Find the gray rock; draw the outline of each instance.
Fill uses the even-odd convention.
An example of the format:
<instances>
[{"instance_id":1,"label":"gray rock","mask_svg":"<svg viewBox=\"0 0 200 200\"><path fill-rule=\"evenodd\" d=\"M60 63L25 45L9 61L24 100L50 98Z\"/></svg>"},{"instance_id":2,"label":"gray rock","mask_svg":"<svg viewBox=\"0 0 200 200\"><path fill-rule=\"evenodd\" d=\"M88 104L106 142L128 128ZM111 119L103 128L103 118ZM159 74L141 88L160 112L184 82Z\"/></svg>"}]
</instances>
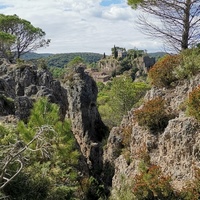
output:
<instances>
[{"instance_id":1,"label":"gray rock","mask_svg":"<svg viewBox=\"0 0 200 200\"><path fill-rule=\"evenodd\" d=\"M67 98L67 90L62 87L58 81L54 80L51 74L48 70L39 70L36 66L32 65L23 64L23 65L19 67L15 65L11 65L10 63L6 63L4 60L3 63L0 67L5 65L8 70L4 72L7 74L3 74L0 78L0 94L4 95L5 97L13 99L15 103L14 111L19 119L23 119L27 118L30 112L28 110L32 108L32 99L46 96L52 103L57 103L60 107L61 119L64 119L68 105ZM1 112L3 113L7 113L6 110ZM2 101L1 103L2 107L4 104ZM9 111L8 113L10 114L14 113Z\"/></svg>"},{"instance_id":2,"label":"gray rock","mask_svg":"<svg viewBox=\"0 0 200 200\"><path fill-rule=\"evenodd\" d=\"M65 86L68 92L67 97L69 104L68 108L67 115L72 121L72 129L78 143L83 154L87 160L87 162L92 169L102 169L102 146L100 145L102 140L105 136L107 129L101 120L101 118L97 109L96 102L98 90L95 81L88 75L84 72L84 68L80 67L75 68L75 72Z\"/></svg>"},{"instance_id":3,"label":"gray rock","mask_svg":"<svg viewBox=\"0 0 200 200\"><path fill-rule=\"evenodd\" d=\"M186 101L190 92L200 84L200 73L198 75L189 80L180 81L176 88L172 89L168 89L164 88L160 89L154 87L149 91L147 93L144 99L146 101L159 96L165 99L168 112L171 113L175 113L176 118L170 120L164 131L154 135L143 127L140 127L134 119L134 109L129 112L124 118L120 126L112 129L110 133L104 153L104 162L109 162L115 166L115 173L112 179L113 190L122 188L121 179L122 175L125 181L122 184L129 184L130 179L134 180L134 176L138 173L138 163L140 162L142 153L146 152L150 156L150 160L152 164L160 166L164 175L171 175L172 181L172 185L177 189L183 188L186 182L194 179L195 175L194 171L195 167L200 168L200 127L198 122L194 118L186 116L186 114L180 108ZM132 131L131 132L129 146L122 150L120 146L121 142L123 139L123 129L130 126ZM128 166L125 157L124 151L129 151L131 162ZM118 154L120 147L122 153Z\"/></svg>"}]
</instances>

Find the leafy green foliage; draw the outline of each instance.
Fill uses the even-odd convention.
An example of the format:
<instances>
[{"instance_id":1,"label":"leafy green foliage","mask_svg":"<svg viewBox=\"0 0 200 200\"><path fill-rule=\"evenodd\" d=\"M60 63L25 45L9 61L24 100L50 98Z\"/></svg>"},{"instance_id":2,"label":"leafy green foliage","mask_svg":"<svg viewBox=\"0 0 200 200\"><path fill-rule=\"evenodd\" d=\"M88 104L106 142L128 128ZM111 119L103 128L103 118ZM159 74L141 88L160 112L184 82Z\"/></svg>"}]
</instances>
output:
<instances>
[{"instance_id":1,"label":"leafy green foliage","mask_svg":"<svg viewBox=\"0 0 200 200\"><path fill-rule=\"evenodd\" d=\"M54 54L48 53L38 53L32 52L28 52L24 54L21 56L21 59L28 60L32 60L37 59L46 58L53 55Z\"/></svg>"},{"instance_id":2,"label":"leafy green foliage","mask_svg":"<svg viewBox=\"0 0 200 200\"><path fill-rule=\"evenodd\" d=\"M129 184L127 184L127 180L122 174L121 177L120 182L121 188L113 191L115 192L110 196L109 200L135 200L135 197L132 191L133 186L133 182L132 182Z\"/></svg>"},{"instance_id":3,"label":"leafy green foliage","mask_svg":"<svg viewBox=\"0 0 200 200\"><path fill-rule=\"evenodd\" d=\"M70 53L56 54L52 55L47 58L47 63L49 67L54 67L63 68L72 60L76 57L80 57L85 63L89 63L90 64L94 62L94 63L98 61L102 58L102 54L94 53L86 53L82 52L84 53Z\"/></svg>"},{"instance_id":4,"label":"leafy green foliage","mask_svg":"<svg viewBox=\"0 0 200 200\"><path fill-rule=\"evenodd\" d=\"M7 33L1 31L0 34L0 49L2 56L8 59L10 58L11 54L10 50L11 46L15 41L16 37Z\"/></svg>"},{"instance_id":5,"label":"leafy green foliage","mask_svg":"<svg viewBox=\"0 0 200 200\"><path fill-rule=\"evenodd\" d=\"M128 58L130 57L126 57L120 62L121 66L119 73L121 74L125 71L126 71L130 70L133 66L131 60Z\"/></svg>"},{"instance_id":6,"label":"leafy green foliage","mask_svg":"<svg viewBox=\"0 0 200 200\"><path fill-rule=\"evenodd\" d=\"M20 18L16 15L5 15L1 14L0 17L0 31L13 36L13 39L15 36L15 41L13 41L12 45L7 46L7 51L11 52L12 54L10 59L16 58L20 58L21 55L27 52L35 50L42 47L46 46L50 43L50 39L46 40L44 39L45 35L45 33L42 29L34 27L29 21Z\"/></svg>"},{"instance_id":7,"label":"leafy green foliage","mask_svg":"<svg viewBox=\"0 0 200 200\"><path fill-rule=\"evenodd\" d=\"M115 44L113 48L111 48L112 55L116 60L118 56L118 50L123 50L123 48L117 47L116 48Z\"/></svg>"},{"instance_id":8,"label":"leafy green foliage","mask_svg":"<svg viewBox=\"0 0 200 200\"><path fill-rule=\"evenodd\" d=\"M80 64L84 63L84 60L79 56L77 56L71 60L67 65L69 67L74 67Z\"/></svg>"},{"instance_id":9,"label":"leafy green foliage","mask_svg":"<svg viewBox=\"0 0 200 200\"><path fill-rule=\"evenodd\" d=\"M131 78L132 77L130 77L123 76L118 78L114 78L110 86L106 85L104 89L101 89L101 93L100 91L97 99L99 107L99 111L104 122L110 127L114 126L120 123L120 122L122 118L133 106L135 104L139 101L149 88L147 84L143 82L133 82Z\"/></svg>"},{"instance_id":10,"label":"leafy green foliage","mask_svg":"<svg viewBox=\"0 0 200 200\"><path fill-rule=\"evenodd\" d=\"M166 126L167 126L169 119L173 118L173 116L172 114L168 114L165 109L165 102L161 97L157 97L145 103L143 107L141 109L135 110L134 114L136 119L136 120L140 126L143 126L148 128L153 131L163 131Z\"/></svg>"},{"instance_id":11,"label":"leafy green foliage","mask_svg":"<svg viewBox=\"0 0 200 200\"><path fill-rule=\"evenodd\" d=\"M177 199L177 198L170 183L171 179L169 176L165 176L163 175L159 166L154 165L141 161L139 167L140 173L135 176L134 181L133 193L138 200L151 199L160 199L165 200L169 199L173 200Z\"/></svg>"},{"instance_id":12,"label":"leafy green foliage","mask_svg":"<svg viewBox=\"0 0 200 200\"><path fill-rule=\"evenodd\" d=\"M39 59L38 62L38 68L41 69L47 69L47 63L45 59Z\"/></svg>"},{"instance_id":13,"label":"leafy green foliage","mask_svg":"<svg viewBox=\"0 0 200 200\"><path fill-rule=\"evenodd\" d=\"M58 79L62 79L64 76L66 72L66 69L65 68L51 67L50 66L50 71L52 74L53 78Z\"/></svg>"},{"instance_id":14,"label":"leafy green foliage","mask_svg":"<svg viewBox=\"0 0 200 200\"><path fill-rule=\"evenodd\" d=\"M128 2L128 6L129 5L134 9L136 9L139 4L143 2L143 0L128 0L127 4Z\"/></svg>"},{"instance_id":15,"label":"leafy green foliage","mask_svg":"<svg viewBox=\"0 0 200 200\"><path fill-rule=\"evenodd\" d=\"M172 85L170 84L177 80L176 75L175 77L174 69L180 65L181 63L181 57L178 55L166 55L155 64L150 70L148 76L152 85L153 85L160 88L164 87L168 87Z\"/></svg>"},{"instance_id":16,"label":"leafy green foliage","mask_svg":"<svg viewBox=\"0 0 200 200\"><path fill-rule=\"evenodd\" d=\"M156 61L157 61L167 54L166 52L157 52L153 53L148 53L149 57L154 57Z\"/></svg>"},{"instance_id":17,"label":"leafy green foliage","mask_svg":"<svg viewBox=\"0 0 200 200\"><path fill-rule=\"evenodd\" d=\"M48 190L50 190L50 181L48 177L49 176L45 176L39 177L38 175L23 173L21 173L4 189L4 193L8 195L7 196L14 198L18 200L25 199L35 200L46 199L46 198L48 194Z\"/></svg>"},{"instance_id":18,"label":"leafy green foliage","mask_svg":"<svg viewBox=\"0 0 200 200\"><path fill-rule=\"evenodd\" d=\"M193 49L188 49L183 51L180 56L182 57L182 64L175 68L175 73L177 78L180 79L190 78L195 75L200 71L200 49L198 48L191 48Z\"/></svg>"},{"instance_id":19,"label":"leafy green foliage","mask_svg":"<svg viewBox=\"0 0 200 200\"><path fill-rule=\"evenodd\" d=\"M97 199L101 200L106 199L105 192L105 190L104 185L99 183L99 181L92 176L89 178L88 185L87 189L88 188L86 195L86 199L89 200Z\"/></svg>"},{"instance_id":20,"label":"leafy green foliage","mask_svg":"<svg viewBox=\"0 0 200 200\"><path fill-rule=\"evenodd\" d=\"M4 145L4 152L1 148L0 161L4 166L4 156L9 152L13 145L16 146L16 139L20 142L21 146L18 145L17 153L18 152L25 149L22 153L18 154L22 159L19 161L23 162L23 169L7 186L3 188L3 193L11 198L20 199L26 198L31 199L53 199L53 197L57 199L73 199L74 195L74 191L78 189L79 185L77 180L78 174L77 168L79 153L76 149L75 144L75 140L71 131L69 122L65 121L61 123L59 116L59 110L57 105L49 103L46 98L42 98L34 104L28 123L26 125L22 120L18 123L17 128L10 131L2 127L1 128L1 136L0 145ZM16 162L12 162L8 167L7 171L15 171L18 166ZM34 141L29 145L27 144L31 141ZM36 136L37 140L33 140Z\"/></svg>"},{"instance_id":21,"label":"leafy green foliage","mask_svg":"<svg viewBox=\"0 0 200 200\"><path fill-rule=\"evenodd\" d=\"M74 69L76 67L80 65L85 64L84 60L79 56L78 56L74 58L68 63L67 64L65 67L67 72L67 73L71 73Z\"/></svg>"},{"instance_id":22,"label":"leafy green foliage","mask_svg":"<svg viewBox=\"0 0 200 200\"><path fill-rule=\"evenodd\" d=\"M193 91L189 93L189 98L187 104L188 111L189 115L193 116L198 120L200 120L200 106L199 108L200 102L200 86L198 86L198 87L193 90Z\"/></svg>"}]
</instances>

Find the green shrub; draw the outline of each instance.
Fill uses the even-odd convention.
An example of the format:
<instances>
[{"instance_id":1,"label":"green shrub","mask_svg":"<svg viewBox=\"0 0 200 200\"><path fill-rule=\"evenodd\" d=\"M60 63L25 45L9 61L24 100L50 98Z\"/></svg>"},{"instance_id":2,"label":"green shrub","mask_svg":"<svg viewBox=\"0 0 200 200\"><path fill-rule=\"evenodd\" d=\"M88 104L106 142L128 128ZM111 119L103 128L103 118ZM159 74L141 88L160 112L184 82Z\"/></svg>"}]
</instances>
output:
<instances>
[{"instance_id":1,"label":"green shrub","mask_svg":"<svg viewBox=\"0 0 200 200\"><path fill-rule=\"evenodd\" d=\"M160 88L163 87L168 87L172 85L170 84L177 80L177 77L175 76L174 69L180 65L182 60L180 55L166 55L166 56L159 60L150 70L148 76L152 85L153 85Z\"/></svg>"},{"instance_id":2,"label":"green shrub","mask_svg":"<svg viewBox=\"0 0 200 200\"><path fill-rule=\"evenodd\" d=\"M161 97L157 97L145 103L143 107L140 109L136 110L134 114L136 119L136 120L140 126L144 126L148 128L153 131L163 131L164 129L167 125L170 118L172 118L172 115L169 115L165 110L165 101Z\"/></svg>"},{"instance_id":3,"label":"green shrub","mask_svg":"<svg viewBox=\"0 0 200 200\"><path fill-rule=\"evenodd\" d=\"M194 49L189 49L185 50L181 53L182 59L182 64L178 66L175 70L176 77L179 79L191 78L191 77L199 72L200 68L200 49L198 48L192 48Z\"/></svg>"},{"instance_id":4,"label":"green shrub","mask_svg":"<svg viewBox=\"0 0 200 200\"><path fill-rule=\"evenodd\" d=\"M110 128L119 125L121 121L123 116L127 114L135 104L139 102L139 101L145 94L148 89L150 89L149 85L143 82L133 82L131 77L129 76L120 76L122 77L117 77L113 79L112 84L111 86L107 84L106 85L102 91L98 94L98 99L97 99L99 111L104 123Z\"/></svg>"},{"instance_id":5,"label":"green shrub","mask_svg":"<svg viewBox=\"0 0 200 200\"><path fill-rule=\"evenodd\" d=\"M7 185L4 190L5 196L9 196L10 199L23 200L21 199L37 200L46 199L48 192L50 189L50 181L48 177L40 177L36 175L36 176L33 174L21 173Z\"/></svg>"},{"instance_id":6,"label":"green shrub","mask_svg":"<svg viewBox=\"0 0 200 200\"><path fill-rule=\"evenodd\" d=\"M42 59L38 60L38 68L41 69L47 69L48 67L47 63L45 59Z\"/></svg>"},{"instance_id":7,"label":"green shrub","mask_svg":"<svg viewBox=\"0 0 200 200\"><path fill-rule=\"evenodd\" d=\"M54 79L60 79L64 78L64 77L66 70L65 68L53 67L50 68L50 72L51 72Z\"/></svg>"},{"instance_id":8,"label":"green shrub","mask_svg":"<svg viewBox=\"0 0 200 200\"><path fill-rule=\"evenodd\" d=\"M152 200L174 200L181 199L179 198L179 194L176 193L170 183L171 183L171 177L163 174L160 167L156 165L151 164L149 160L145 158L144 161L142 158L141 160L138 167L139 167L139 172L134 178L131 182L128 177L121 175L121 181L120 179L121 187L121 188L115 190L110 197L109 200ZM148 157L147 153L143 152L144 155L145 153L145 157Z\"/></svg>"},{"instance_id":9,"label":"green shrub","mask_svg":"<svg viewBox=\"0 0 200 200\"><path fill-rule=\"evenodd\" d=\"M76 191L81 188L78 181L79 179L78 169L79 165L79 153L76 147L75 139L71 131L71 127L69 121L60 121L59 108L58 104L52 104L45 98L41 98L34 104L28 123L22 121L18 122L17 126L10 130L0 126L0 144L2 148L0 152L0 176L4 175L0 180L0 185L2 190L0 195L8 196L11 199L21 200L24 199L34 200L41 199L74 199L75 195L79 197ZM7 184L6 180L15 175L14 179ZM23 167L22 172L18 171L21 166ZM22 161L24 165L20 165ZM21 172L18 175L17 172Z\"/></svg>"},{"instance_id":10,"label":"green shrub","mask_svg":"<svg viewBox=\"0 0 200 200\"><path fill-rule=\"evenodd\" d=\"M50 190L50 193L46 199L49 200L57 200L55 199L64 200L73 200L71 199L75 200L75 198L73 198L73 193L74 193L73 189L69 188L71 187L65 186L63 184L63 186L52 188L54 189Z\"/></svg>"},{"instance_id":11,"label":"green shrub","mask_svg":"<svg viewBox=\"0 0 200 200\"><path fill-rule=\"evenodd\" d=\"M153 165L148 166L145 162L141 161L140 165L139 166L140 173L135 176L134 181L133 193L135 196L137 200L152 199L159 199L166 200L168 199L173 200L177 199L177 198L170 183L171 179L169 176L165 176L163 175L159 166Z\"/></svg>"},{"instance_id":12,"label":"green shrub","mask_svg":"<svg viewBox=\"0 0 200 200\"><path fill-rule=\"evenodd\" d=\"M89 185L88 190L86 195L86 199L88 200L99 199L97 200L102 200L106 199L105 190L105 188L103 184L92 176L89 179Z\"/></svg>"},{"instance_id":13,"label":"green shrub","mask_svg":"<svg viewBox=\"0 0 200 200\"><path fill-rule=\"evenodd\" d=\"M118 189L119 188L114 189L114 191L109 198L109 200L135 200L135 197L132 191L133 185L133 181L130 182L130 179L128 184L127 178L123 175L121 175L120 179L120 183L121 187Z\"/></svg>"},{"instance_id":14,"label":"green shrub","mask_svg":"<svg viewBox=\"0 0 200 200\"><path fill-rule=\"evenodd\" d=\"M193 91L189 93L189 97L187 105L188 110L188 114L194 117L198 120L200 120L200 105L199 107L200 103L200 84L198 87L193 90Z\"/></svg>"}]
</instances>

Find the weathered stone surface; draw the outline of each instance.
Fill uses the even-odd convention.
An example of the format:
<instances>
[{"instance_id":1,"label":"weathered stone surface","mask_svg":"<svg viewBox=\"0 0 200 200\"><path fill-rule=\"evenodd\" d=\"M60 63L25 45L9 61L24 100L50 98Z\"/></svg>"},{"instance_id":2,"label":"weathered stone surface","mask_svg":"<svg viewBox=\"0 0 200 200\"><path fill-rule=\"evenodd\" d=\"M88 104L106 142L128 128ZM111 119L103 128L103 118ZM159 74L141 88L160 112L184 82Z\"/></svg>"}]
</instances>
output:
<instances>
[{"instance_id":1,"label":"weathered stone surface","mask_svg":"<svg viewBox=\"0 0 200 200\"><path fill-rule=\"evenodd\" d=\"M29 85L29 86L25 88L24 93L26 96L31 96L37 94L38 91L37 86L32 84L33 85Z\"/></svg>"},{"instance_id":2,"label":"weathered stone surface","mask_svg":"<svg viewBox=\"0 0 200 200\"><path fill-rule=\"evenodd\" d=\"M32 65L23 65L19 67L15 65L12 65L4 60L0 66L0 75L1 73L0 82L0 94L4 95L4 97L8 99L12 99L14 103L12 109L8 110L3 110L3 105L5 105L5 101L1 101L1 110L0 115L11 114L15 114L20 119L25 119L30 115L29 110L32 108L33 100L34 99L45 96L53 103L57 103L60 107L61 118L64 119L68 105L67 98L67 91L62 87L58 81L54 80L51 74L48 70L39 70L36 66Z\"/></svg>"},{"instance_id":3,"label":"weathered stone surface","mask_svg":"<svg viewBox=\"0 0 200 200\"><path fill-rule=\"evenodd\" d=\"M166 174L170 174L174 180L189 180L194 178L194 166L200 167L200 128L198 123L194 119L186 117L176 118L177 119L170 120L169 124L162 135L161 134L159 138L158 151L159 152L157 157L152 157L152 162L160 165Z\"/></svg>"},{"instance_id":4,"label":"weathered stone surface","mask_svg":"<svg viewBox=\"0 0 200 200\"><path fill-rule=\"evenodd\" d=\"M28 119L28 118L30 114L30 109L32 108L33 104L33 102L26 96L18 96L20 97L16 97L15 100L15 116L19 119Z\"/></svg>"},{"instance_id":5,"label":"weathered stone surface","mask_svg":"<svg viewBox=\"0 0 200 200\"><path fill-rule=\"evenodd\" d=\"M98 90L95 81L88 75L84 72L84 68L80 67L77 67L67 84L62 87L60 82L54 79L49 71L45 69L39 69L33 65L28 65L24 64L19 67L19 66L9 64L7 65L3 62L6 68L2 67L2 74L0 77L0 95L4 95L2 99L0 97L0 120L5 122L14 121L10 116L14 116L14 118L27 120L30 114L30 110L32 107L34 102L40 97L47 97L50 101L59 105L60 109L61 119L70 118L73 132L77 141L77 149L79 149L82 154L80 160L79 158L81 175L88 177L90 173L100 182L103 169L102 154L103 156L102 140L105 136L107 129L103 123L97 109L96 102ZM13 105L6 108L5 105L5 99L10 99Z\"/></svg>"},{"instance_id":6,"label":"weathered stone surface","mask_svg":"<svg viewBox=\"0 0 200 200\"><path fill-rule=\"evenodd\" d=\"M174 188L181 189L188 180L192 180L194 177L194 168L196 167L200 168L200 127L198 122L194 118L186 116L184 111L181 108L187 99L190 92L200 84L200 74L192 78L194 79L180 81L179 85L172 89L164 89L153 88L146 94L145 99L147 101L156 97L159 96L166 100L167 108L171 112L176 114L174 119L170 120L167 126L163 132L156 135L151 133L146 129L138 125L134 120L134 110L130 111L123 119L121 125L112 129L108 139L108 142L104 154L104 161L114 163L115 173L112 179L112 183L113 189L119 189L123 185L120 185L122 175L126 180L127 185L130 180L134 180L134 176L138 173L138 164L140 160L139 154L144 150L149 154L152 163L160 166L165 175L171 175ZM122 140L123 142L123 129L126 127L131 127L131 132L129 146L124 149L121 148L121 152L119 155L120 147L123 147ZM127 163L127 159L124 150L129 151L129 163Z\"/></svg>"},{"instance_id":7,"label":"weathered stone surface","mask_svg":"<svg viewBox=\"0 0 200 200\"><path fill-rule=\"evenodd\" d=\"M98 90L95 81L88 75L84 71L84 67L77 67L74 73L70 79L65 86L67 88L68 94L67 96L69 104L67 115L72 121L72 129L75 136L83 154L87 159L88 164L91 169L100 169L101 172L102 164L102 151L101 142L105 134L106 128L101 119L97 109L96 102Z\"/></svg>"}]
</instances>

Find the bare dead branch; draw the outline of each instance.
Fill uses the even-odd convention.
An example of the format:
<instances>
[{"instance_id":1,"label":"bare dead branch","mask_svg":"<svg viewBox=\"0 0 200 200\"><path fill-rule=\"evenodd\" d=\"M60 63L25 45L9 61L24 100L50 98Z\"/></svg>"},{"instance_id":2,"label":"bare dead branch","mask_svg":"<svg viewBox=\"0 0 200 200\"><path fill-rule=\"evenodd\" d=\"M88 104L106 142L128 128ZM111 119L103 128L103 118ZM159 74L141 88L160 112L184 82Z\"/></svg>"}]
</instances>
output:
<instances>
[{"instance_id":1,"label":"bare dead branch","mask_svg":"<svg viewBox=\"0 0 200 200\"><path fill-rule=\"evenodd\" d=\"M196 0L161 0L157 1L151 0L143 0L143 2L140 7L140 8L144 13L148 14L148 19L144 16L139 16L138 20L138 24L140 29L145 34L152 37L158 37L162 38L164 42L175 49L179 51L183 49L187 48L200 42L200 1ZM149 20L149 15L152 20L152 16L160 22L160 24L153 22Z\"/></svg>"},{"instance_id":2,"label":"bare dead branch","mask_svg":"<svg viewBox=\"0 0 200 200\"><path fill-rule=\"evenodd\" d=\"M3 145L7 150L6 152L5 150L5 156L2 160L1 162L2 168L0 171L0 190L2 189L20 173L24 167L24 160L28 160L27 159L23 154L24 152L29 151L34 152L41 151L41 154L45 157L50 158L50 154L49 150L51 146L51 144L45 140L47 140L46 134L50 132L56 133L52 126L47 125L43 125L43 126L37 128L35 136L26 144L22 145L19 145L19 142L23 143L21 141L17 141L15 144L11 144L7 146ZM18 162L19 166L17 170L12 174L7 174L8 169L11 164L15 164L15 166ZM30 148L30 147L35 141L36 143L35 149Z\"/></svg>"}]
</instances>

